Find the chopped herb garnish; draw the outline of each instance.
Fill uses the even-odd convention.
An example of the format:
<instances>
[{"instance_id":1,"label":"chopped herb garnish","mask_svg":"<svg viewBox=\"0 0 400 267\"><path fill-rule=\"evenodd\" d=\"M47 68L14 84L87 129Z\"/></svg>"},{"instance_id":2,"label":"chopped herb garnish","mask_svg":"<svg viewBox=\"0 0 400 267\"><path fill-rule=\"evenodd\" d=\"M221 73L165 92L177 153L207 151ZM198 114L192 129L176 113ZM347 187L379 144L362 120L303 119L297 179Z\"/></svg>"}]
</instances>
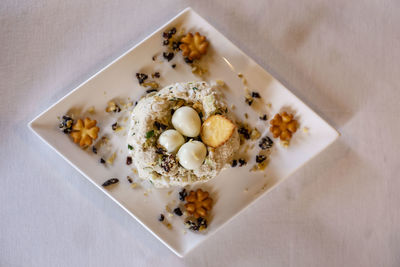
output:
<instances>
[{"instance_id":1,"label":"chopped herb garnish","mask_svg":"<svg viewBox=\"0 0 400 267\"><path fill-rule=\"evenodd\" d=\"M196 87L192 87L192 89L195 91L199 89Z\"/></svg>"},{"instance_id":2,"label":"chopped herb garnish","mask_svg":"<svg viewBox=\"0 0 400 267\"><path fill-rule=\"evenodd\" d=\"M174 68L176 67L176 64L172 64L171 67Z\"/></svg>"},{"instance_id":3,"label":"chopped herb garnish","mask_svg":"<svg viewBox=\"0 0 400 267\"><path fill-rule=\"evenodd\" d=\"M254 98L261 98L260 94L257 92L252 92L252 95L250 95Z\"/></svg>"},{"instance_id":4,"label":"chopped herb garnish","mask_svg":"<svg viewBox=\"0 0 400 267\"><path fill-rule=\"evenodd\" d=\"M118 128L118 124L116 121L113 125L112 123L112 127L111 125L113 131L114 131Z\"/></svg>"},{"instance_id":5,"label":"chopped herb garnish","mask_svg":"<svg viewBox=\"0 0 400 267\"><path fill-rule=\"evenodd\" d=\"M102 158L101 157L100 162L101 164L105 164L107 162Z\"/></svg>"},{"instance_id":6,"label":"chopped herb garnish","mask_svg":"<svg viewBox=\"0 0 400 267\"><path fill-rule=\"evenodd\" d=\"M268 118L266 114L264 114L264 115L259 117L260 120L266 121Z\"/></svg>"},{"instance_id":7,"label":"chopped herb garnish","mask_svg":"<svg viewBox=\"0 0 400 267\"><path fill-rule=\"evenodd\" d=\"M154 136L154 130L151 130L146 133L146 138L148 139Z\"/></svg>"},{"instance_id":8,"label":"chopped herb garnish","mask_svg":"<svg viewBox=\"0 0 400 267\"><path fill-rule=\"evenodd\" d=\"M128 143L128 148L129 150L133 150L133 146L129 144Z\"/></svg>"},{"instance_id":9,"label":"chopped herb garnish","mask_svg":"<svg viewBox=\"0 0 400 267\"><path fill-rule=\"evenodd\" d=\"M164 221L164 217L165 218L163 214L160 214L158 219L160 222Z\"/></svg>"}]
</instances>

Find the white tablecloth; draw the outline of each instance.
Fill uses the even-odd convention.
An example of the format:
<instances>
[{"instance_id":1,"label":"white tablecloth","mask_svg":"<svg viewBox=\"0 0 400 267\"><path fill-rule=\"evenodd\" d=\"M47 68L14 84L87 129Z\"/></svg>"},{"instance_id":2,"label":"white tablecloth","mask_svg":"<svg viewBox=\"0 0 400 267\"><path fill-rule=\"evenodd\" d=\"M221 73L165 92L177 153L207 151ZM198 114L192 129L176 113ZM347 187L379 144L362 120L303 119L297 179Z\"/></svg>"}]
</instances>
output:
<instances>
[{"instance_id":1,"label":"white tablecloth","mask_svg":"<svg viewBox=\"0 0 400 267\"><path fill-rule=\"evenodd\" d=\"M143 1L77 0L27 1L1 0L0 5L0 90L0 266L296 266L400 266L400 140L400 104L400 4L398 0L388 1L309 0L253 1L224 0L188 1ZM342 133L339 140L274 191L262 199L185 258L178 258L113 202L85 179L66 162L29 131L26 125L31 119L124 51L139 41L187 6L191 6L231 40L279 79Z\"/></svg>"}]
</instances>

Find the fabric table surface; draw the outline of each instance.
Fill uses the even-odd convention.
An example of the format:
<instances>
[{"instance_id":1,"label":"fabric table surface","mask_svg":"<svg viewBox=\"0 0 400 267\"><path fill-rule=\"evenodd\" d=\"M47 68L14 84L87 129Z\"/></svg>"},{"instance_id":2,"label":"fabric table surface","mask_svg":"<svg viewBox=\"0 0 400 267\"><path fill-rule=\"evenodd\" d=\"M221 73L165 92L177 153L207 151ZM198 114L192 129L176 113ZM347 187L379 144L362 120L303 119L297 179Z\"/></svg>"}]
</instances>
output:
<instances>
[{"instance_id":1,"label":"fabric table surface","mask_svg":"<svg viewBox=\"0 0 400 267\"><path fill-rule=\"evenodd\" d=\"M400 266L400 163L399 159L400 103L400 1L305 0L301 1L283 0L254 1L222 0L186 1L182 0L160 1L56 0L52 1L2 0L0 4L0 228L0 266L297 266ZM190 6L277 78L319 114L341 132L341 138L268 195L261 199L192 252L181 260L33 134L26 125L29 121L108 63L188 6Z\"/></svg>"}]
</instances>

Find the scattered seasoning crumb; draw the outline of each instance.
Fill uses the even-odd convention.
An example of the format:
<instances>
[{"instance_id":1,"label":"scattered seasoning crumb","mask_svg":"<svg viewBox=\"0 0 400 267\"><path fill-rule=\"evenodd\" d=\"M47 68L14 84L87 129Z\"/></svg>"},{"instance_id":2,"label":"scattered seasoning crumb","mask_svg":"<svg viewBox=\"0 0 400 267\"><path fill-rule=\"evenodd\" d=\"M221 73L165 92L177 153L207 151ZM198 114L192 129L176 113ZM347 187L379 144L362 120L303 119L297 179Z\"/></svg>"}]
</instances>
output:
<instances>
[{"instance_id":1,"label":"scattered seasoning crumb","mask_svg":"<svg viewBox=\"0 0 400 267\"><path fill-rule=\"evenodd\" d=\"M257 163L261 163L265 161L267 158L265 155L258 154L260 155L256 155L256 161Z\"/></svg>"},{"instance_id":2,"label":"scattered seasoning crumb","mask_svg":"<svg viewBox=\"0 0 400 267\"><path fill-rule=\"evenodd\" d=\"M72 132L72 128L74 121L71 117L67 116L63 116L61 122L60 120L59 128L62 129L62 130L64 134L68 134Z\"/></svg>"},{"instance_id":3,"label":"scattered seasoning crumb","mask_svg":"<svg viewBox=\"0 0 400 267\"><path fill-rule=\"evenodd\" d=\"M95 154L97 154L97 149L94 145L92 148L92 152Z\"/></svg>"},{"instance_id":4,"label":"scattered seasoning crumb","mask_svg":"<svg viewBox=\"0 0 400 267\"><path fill-rule=\"evenodd\" d=\"M182 216L183 214L180 208L178 207L174 209L174 213L178 216Z\"/></svg>"},{"instance_id":5,"label":"scattered seasoning crumb","mask_svg":"<svg viewBox=\"0 0 400 267\"><path fill-rule=\"evenodd\" d=\"M138 80L139 84L145 83L144 82L148 77L148 75L143 73L136 73L136 77Z\"/></svg>"},{"instance_id":6,"label":"scattered seasoning crumb","mask_svg":"<svg viewBox=\"0 0 400 267\"><path fill-rule=\"evenodd\" d=\"M169 40L167 39L165 40L163 40L163 45L166 46L169 44Z\"/></svg>"},{"instance_id":7,"label":"scattered seasoning crumb","mask_svg":"<svg viewBox=\"0 0 400 267\"><path fill-rule=\"evenodd\" d=\"M155 78L160 78L160 72L154 72L156 73L152 74L152 77Z\"/></svg>"},{"instance_id":8,"label":"scattered seasoning crumb","mask_svg":"<svg viewBox=\"0 0 400 267\"><path fill-rule=\"evenodd\" d=\"M157 55L155 55L152 57L152 61L156 61L157 57Z\"/></svg>"},{"instance_id":9,"label":"scattered seasoning crumb","mask_svg":"<svg viewBox=\"0 0 400 267\"><path fill-rule=\"evenodd\" d=\"M184 188L178 193L179 195L179 200L181 201L185 201L185 199L187 195L186 189Z\"/></svg>"},{"instance_id":10,"label":"scattered seasoning crumb","mask_svg":"<svg viewBox=\"0 0 400 267\"><path fill-rule=\"evenodd\" d=\"M118 183L120 181L116 178L112 178L106 181L101 185L104 187L106 187L110 185Z\"/></svg>"},{"instance_id":11,"label":"scattered seasoning crumb","mask_svg":"<svg viewBox=\"0 0 400 267\"><path fill-rule=\"evenodd\" d=\"M172 229L172 225L169 223L168 222L167 227L168 229Z\"/></svg>"},{"instance_id":12,"label":"scattered seasoning crumb","mask_svg":"<svg viewBox=\"0 0 400 267\"><path fill-rule=\"evenodd\" d=\"M287 148L289 145L289 141L281 141L280 144L285 148Z\"/></svg>"},{"instance_id":13,"label":"scattered seasoning crumb","mask_svg":"<svg viewBox=\"0 0 400 267\"><path fill-rule=\"evenodd\" d=\"M193 60L192 60L187 57L184 58L185 63L189 64L193 63Z\"/></svg>"},{"instance_id":14,"label":"scattered seasoning crumb","mask_svg":"<svg viewBox=\"0 0 400 267\"><path fill-rule=\"evenodd\" d=\"M165 209L169 214L171 211L171 210L169 206L167 205L166 204Z\"/></svg>"},{"instance_id":15,"label":"scattered seasoning crumb","mask_svg":"<svg viewBox=\"0 0 400 267\"><path fill-rule=\"evenodd\" d=\"M254 90L251 95L253 98L261 98L260 94L258 92L254 92Z\"/></svg>"},{"instance_id":16,"label":"scattered seasoning crumb","mask_svg":"<svg viewBox=\"0 0 400 267\"><path fill-rule=\"evenodd\" d=\"M261 120L266 121L267 121L268 118L266 114L264 114L258 118Z\"/></svg>"},{"instance_id":17,"label":"scattered seasoning crumb","mask_svg":"<svg viewBox=\"0 0 400 267\"><path fill-rule=\"evenodd\" d=\"M259 147L263 150L270 149L273 145L274 142L267 136L266 136L262 138L259 143Z\"/></svg>"},{"instance_id":18,"label":"scattered seasoning crumb","mask_svg":"<svg viewBox=\"0 0 400 267\"><path fill-rule=\"evenodd\" d=\"M158 221L162 222L163 220L164 222L164 218L165 218L163 214L160 214L158 218Z\"/></svg>"},{"instance_id":19,"label":"scattered seasoning crumb","mask_svg":"<svg viewBox=\"0 0 400 267\"><path fill-rule=\"evenodd\" d=\"M172 64L171 67L174 68L176 67L176 64Z\"/></svg>"},{"instance_id":20,"label":"scattered seasoning crumb","mask_svg":"<svg viewBox=\"0 0 400 267\"><path fill-rule=\"evenodd\" d=\"M172 194L173 191L172 190L167 193L168 196Z\"/></svg>"},{"instance_id":21,"label":"scattered seasoning crumb","mask_svg":"<svg viewBox=\"0 0 400 267\"><path fill-rule=\"evenodd\" d=\"M243 191L247 193L248 192L248 188L244 188L246 189Z\"/></svg>"},{"instance_id":22,"label":"scattered seasoning crumb","mask_svg":"<svg viewBox=\"0 0 400 267\"><path fill-rule=\"evenodd\" d=\"M243 74L242 73L238 73L238 77L241 78L243 78Z\"/></svg>"},{"instance_id":23,"label":"scattered seasoning crumb","mask_svg":"<svg viewBox=\"0 0 400 267\"><path fill-rule=\"evenodd\" d=\"M271 105L273 104L269 103L268 102L267 107L271 108L273 106Z\"/></svg>"},{"instance_id":24,"label":"scattered seasoning crumb","mask_svg":"<svg viewBox=\"0 0 400 267\"><path fill-rule=\"evenodd\" d=\"M173 43L172 41L172 48L173 50L178 51L181 49L179 47L181 43L179 40L178 42L174 41Z\"/></svg>"},{"instance_id":25,"label":"scattered seasoning crumb","mask_svg":"<svg viewBox=\"0 0 400 267\"><path fill-rule=\"evenodd\" d=\"M127 156L126 163L127 165L131 165L132 163L132 157L131 156Z\"/></svg>"},{"instance_id":26,"label":"scattered seasoning crumb","mask_svg":"<svg viewBox=\"0 0 400 267\"><path fill-rule=\"evenodd\" d=\"M251 106L254 100L252 99L254 98L249 97L245 97L245 103L249 105L250 106Z\"/></svg>"},{"instance_id":27,"label":"scattered seasoning crumb","mask_svg":"<svg viewBox=\"0 0 400 267\"><path fill-rule=\"evenodd\" d=\"M168 215L169 217L173 217L173 214L169 212Z\"/></svg>"},{"instance_id":28,"label":"scattered seasoning crumb","mask_svg":"<svg viewBox=\"0 0 400 267\"><path fill-rule=\"evenodd\" d=\"M111 129L112 127L113 132L114 131L118 128L118 122L114 122L116 123L112 124Z\"/></svg>"},{"instance_id":29,"label":"scattered seasoning crumb","mask_svg":"<svg viewBox=\"0 0 400 267\"><path fill-rule=\"evenodd\" d=\"M148 193L146 192L144 192L144 196L148 196Z\"/></svg>"},{"instance_id":30,"label":"scattered seasoning crumb","mask_svg":"<svg viewBox=\"0 0 400 267\"><path fill-rule=\"evenodd\" d=\"M127 176L127 179L130 184L132 184L133 181L131 177L129 176Z\"/></svg>"},{"instance_id":31,"label":"scattered seasoning crumb","mask_svg":"<svg viewBox=\"0 0 400 267\"><path fill-rule=\"evenodd\" d=\"M92 106L88 109L88 113L93 114L95 113L95 109L94 106Z\"/></svg>"},{"instance_id":32,"label":"scattered seasoning crumb","mask_svg":"<svg viewBox=\"0 0 400 267\"><path fill-rule=\"evenodd\" d=\"M245 118L248 119L248 117L249 117L247 113L244 113Z\"/></svg>"},{"instance_id":33,"label":"scattered seasoning crumb","mask_svg":"<svg viewBox=\"0 0 400 267\"><path fill-rule=\"evenodd\" d=\"M234 159L231 164L231 167L236 167L237 165L237 161L238 160Z\"/></svg>"},{"instance_id":34,"label":"scattered seasoning crumb","mask_svg":"<svg viewBox=\"0 0 400 267\"><path fill-rule=\"evenodd\" d=\"M155 91L149 91L149 89L155 89L158 89L159 88L159 84L157 82L153 81L148 81L150 82L145 82L140 85L147 88L148 88L148 90L145 92L150 93Z\"/></svg>"},{"instance_id":35,"label":"scattered seasoning crumb","mask_svg":"<svg viewBox=\"0 0 400 267\"><path fill-rule=\"evenodd\" d=\"M184 224L187 229L197 232L198 231L202 231L206 229L207 227L207 220L201 217L199 217L196 221L191 219L187 220Z\"/></svg>"},{"instance_id":36,"label":"scattered seasoning crumb","mask_svg":"<svg viewBox=\"0 0 400 267\"><path fill-rule=\"evenodd\" d=\"M230 108L233 110L237 107L233 104L231 104Z\"/></svg>"},{"instance_id":37,"label":"scattered seasoning crumb","mask_svg":"<svg viewBox=\"0 0 400 267\"><path fill-rule=\"evenodd\" d=\"M172 52L163 52L163 56L168 62L172 60L174 56L174 53Z\"/></svg>"},{"instance_id":38,"label":"scattered seasoning crumb","mask_svg":"<svg viewBox=\"0 0 400 267\"><path fill-rule=\"evenodd\" d=\"M218 80L220 79L216 80L216 83L218 86L222 86L221 87L225 85L225 82L222 80Z\"/></svg>"},{"instance_id":39,"label":"scattered seasoning crumb","mask_svg":"<svg viewBox=\"0 0 400 267\"><path fill-rule=\"evenodd\" d=\"M105 164L107 162L102 158L101 157L100 162L101 164Z\"/></svg>"},{"instance_id":40,"label":"scattered seasoning crumb","mask_svg":"<svg viewBox=\"0 0 400 267\"><path fill-rule=\"evenodd\" d=\"M125 128L121 126L119 126L113 131L115 132L119 132L123 130Z\"/></svg>"},{"instance_id":41,"label":"scattered seasoning crumb","mask_svg":"<svg viewBox=\"0 0 400 267\"><path fill-rule=\"evenodd\" d=\"M304 127L303 130L304 133L308 133L309 131L310 130L306 127Z\"/></svg>"},{"instance_id":42,"label":"scattered seasoning crumb","mask_svg":"<svg viewBox=\"0 0 400 267\"><path fill-rule=\"evenodd\" d=\"M157 89L149 89L147 90L146 91L147 94L154 92L157 92Z\"/></svg>"},{"instance_id":43,"label":"scattered seasoning crumb","mask_svg":"<svg viewBox=\"0 0 400 267\"><path fill-rule=\"evenodd\" d=\"M247 164L246 160L245 160L241 158L239 160L238 158L239 167L241 167Z\"/></svg>"},{"instance_id":44,"label":"scattered seasoning crumb","mask_svg":"<svg viewBox=\"0 0 400 267\"><path fill-rule=\"evenodd\" d=\"M116 157L116 153L114 152L111 157L107 159L107 163L111 164L112 165Z\"/></svg>"},{"instance_id":45,"label":"scattered seasoning crumb","mask_svg":"<svg viewBox=\"0 0 400 267\"><path fill-rule=\"evenodd\" d=\"M251 140L255 140L259 138L261 135L261 133L259 132L257 128L254 128L251 132L250 136Z\"/></svg>"},{"instance_id":46,"label":"scattered seasoning crumb","mask_svg":"<svg viewBox=\"0 0 400 267\"><path fill-rule=\"evenodd\" d=\"M244 127L240 127L238 131L238 133L244 137L246 139L250 139L250 134L248 129Z\"/></svg>"},{"instance_id":47,"label":"scattered seasoning crumb","mask_svg":"<svg viewBox=\"0 0 400 267\"><path fill-rule=\"evenodd\" d=\"M132 183L131 186L131 188L136 188L137 187L137 183Z\"/></svg>"}]
</instances>

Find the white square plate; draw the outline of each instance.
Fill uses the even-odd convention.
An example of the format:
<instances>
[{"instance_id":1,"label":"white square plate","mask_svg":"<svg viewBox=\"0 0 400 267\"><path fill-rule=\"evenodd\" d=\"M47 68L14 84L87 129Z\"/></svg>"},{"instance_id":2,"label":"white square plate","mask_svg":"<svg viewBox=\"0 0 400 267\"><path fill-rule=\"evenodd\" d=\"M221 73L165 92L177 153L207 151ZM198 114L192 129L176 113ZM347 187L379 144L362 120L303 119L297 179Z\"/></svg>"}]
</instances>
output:
<instances>
[{"instance_id":1,"label":"white square plate","mask_svg":"<svg viewBox=\"0 0 400 267\"><path fill-rule=\"evenodd\" d=\"M198 245L255 200L271 190L296 170L324 149L338 137L338 132L329 125L278 81L246 55L213 27L191 9L187 8L143 41L112 62L34 119L29 125L36 134L95 185L118 204L175 253L181 257ZM136 71L151 73L158 70L161 74L160 83L163 87L176 82L200 80L183 61L181 56L177 54L171 62L163 60L152 61L152 56L163 51L162 42L162 32L172 27L183 28L187 31L198 31L210 41L209 53L201 60L208 70L205 80L209 82L220 79L226 82L225 96L228 103L237 106L234 111L239 119L245 120L244 113L248 113L248 121L262 131L263 136L268 134L268 123L258 119L260 113L266 113L270 116L288 107L295 112L301 126L310 129L307 133L299 129L288 148L283 147L275 144L267 170L260 172L249 172L258 149L256 142L253 155L247 166L223 171L220 175L202 186L211 191L215 201L211 220L208 230L204 233L184 232L183 217L166 217L173 229L168 228L157 220L158 215L164 212L167 203L173 209L180 203L176 196L180 188L157 190L142 185L135 189L131 188L125 177L133 173L126 163L127 149L125 131L115 134L111 133L111 126L118 118L123 125L122 114L110 115L104 111L109 100L130 98L134 101L144 94L144 89L140 87L135 76ZM70 112L79 113L82 117L87 115L86 111L93 106L96 111L91 117L97 120L101 129L100 135L109 134L113 145L113 151L117 151L117 158L112 166L105 166L99 163L100 154L111 153L106 151L95 154L81 149L59 130L57 117ZM262 99L251 107L244 103L244 83L238 76L241 72L247 80L247 88L260 92ZM118 177L121 182L109 189L103 188L100 184L112 177ZM176 64L176 68L172 68L170 64Z\"/></svg>"}]
</instances>

